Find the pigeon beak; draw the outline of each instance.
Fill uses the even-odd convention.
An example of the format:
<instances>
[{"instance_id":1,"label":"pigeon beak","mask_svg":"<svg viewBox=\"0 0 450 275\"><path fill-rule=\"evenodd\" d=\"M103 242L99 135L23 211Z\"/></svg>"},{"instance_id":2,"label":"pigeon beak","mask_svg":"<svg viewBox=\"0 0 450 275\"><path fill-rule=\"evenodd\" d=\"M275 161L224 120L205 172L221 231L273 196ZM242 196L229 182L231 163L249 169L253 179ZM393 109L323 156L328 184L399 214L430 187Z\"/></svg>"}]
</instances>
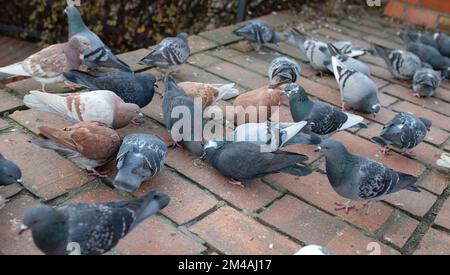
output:
<instances>
[{"instance_id":1,"label":"pigeon beak","mask_svg":"<svg viewBox=\"0 0 450 275\"><path fill-rule=\"evenodd\" d=\"M204 151L200 157L200 158L203 162L206 158L206 151L205 153Z\"/></svg>"},{"instance_id":2,"label":"pigeon beak","mask_svg":"<svg viewBox=\"0 0 450 275\"><path fill-rule=\"evenodd\" d=\"M21 178L16 181L18 183L22 183L23 181L23 179Z\"/></svg>"},{"instance_id":3,"label":"pigeon beak","mask_svg":"<svg viewBox=\"0 0 450 275\"><path fill-rule=\"evenodd\" d=\"M159 88L159 87L155 82L154 87Z\"/></svg>"},{"instance_id":4,"label":"pigeon beak","mask_svg":"<svg viewBox=\"0 0 450 275\"><path fill-rule=\"evenodd\" d=\"M144 114L143 113L139 113L138 116L138 117L143 118L144 116Z\"/></svg>"},{"instance_id":5,"label":"pigeon beak","mask_svg":"<svg viewBox=\"0 0 450 275\"><path fill-rule=\"evenodd\" d=\"M21 235L30 228L28 228L28 227L22 224L21 224L19 233L17 234Z\"/></svg>"},{"instance_id":6,"label":"pigeon beak","mask_svg":"<svg viewBox=\"0 0 450 275\"><path fill-rule=\"evenodd\" d=\"M316 152L320 152L322 148L319 146L313 151Z\"/></svg>"}]
</instances>

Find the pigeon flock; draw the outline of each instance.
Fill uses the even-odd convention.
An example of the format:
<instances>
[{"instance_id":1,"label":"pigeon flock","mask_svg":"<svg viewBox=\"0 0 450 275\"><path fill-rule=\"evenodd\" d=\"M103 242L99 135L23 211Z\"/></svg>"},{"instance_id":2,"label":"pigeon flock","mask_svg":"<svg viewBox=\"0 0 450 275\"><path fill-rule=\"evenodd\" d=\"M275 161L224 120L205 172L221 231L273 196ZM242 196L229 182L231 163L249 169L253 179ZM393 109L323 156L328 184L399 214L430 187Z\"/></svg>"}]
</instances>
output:
<instances>
[{"instance_id":1,"label":"pigeon flock","mask_svg":"<svg viewBox=\"0 0 450 275\"><path fill-rule=\"evenodd\" d=\"M261 88L241 94L234 88L234 84L218 84L190 82L176 83L169 69L163 77L164 91L162 110L165 126L173 140L172 146L183 147L207 162L227 178L231 184L247 187L256 179L275 173L286 173L300 178L314 172L306 163L308 156L283 150L287 146L318 145L317 150L324 154L326 173L331 187L349 202L337 206L336 210L350 211L352 200L365 201L364 209L366 214L371 203L382 200L384 196L404 189L417 192L416 177L394 170L372 159L351 153L342 143L330 137L335 133L352 128L366 128L363 117L349 112L349 109L375 115L382 111L376 86L367 66L357 57L368 54L382 58L394 78L411 81L415 96L432 96L443 78L447 77L450 65L450 38L440 32L431 37L406 29L399 33L408 50L390 49L374 43L368 50L345 40L326 44L296 29L288 29L284 34L286 41L295 45L319 74L334 74L341 95L342 109L311 98L306 90L297 83L301 73L301 66L290 58L280 57L273 60L268 70L268 80ZM163 169L169 149L159 136L135 133L122 137L115 131L129 124L142 124L140 109L150 103L154 96L157 79L149 72L135 73L122 61L85 25L76 6L68 6L65 10L68 17L69 31L68 42L50 46L18 63L0 68L0 73L29 76L42 84L42 91L31 91L24 98L24 104L30 108L62 116L75 124L62 129L45 126L39 127L40 137L32 141L35 145L53 150L99 177L105 176L98 168L115 159L118 172L113 182L114 187L125 192L133 192ZM78 243L81 254L102 254L107 252L140 223L168 205L171 199L164 193L149 191L140 198L99 204L67 204L57 207L40 204L29 209L24 216L21 231L31 230L35 245L45 254L69 254L69 244ZM431 120L401 112L385 125L381 133L372 139L386 155L392 148L412 157L412 149L422 142L431 126ZM142 65L170 69L185 62L190 55L187 33L181 33L175 37L167 37L137 63ZM205 111L234 96L232 122L226 120L222 125L234 125L231 135L208 139L202 134L210 118ZM255 44L257 52L266 43L278 44L281 40L272 26L260 20L253 20L232 32ZM0 185L21 183L21 169L0 154ZM47 93L46 84L64 81L68 87L86 87L90 91L66 94ZM273 119L273 111L281 105L284 97L288 102L294 123L282 122ZM297 254L332 254L319 247L313 246ZM257 116L247 113L248 107L257 110ZM116 69L105 72L102 68ZM184 109L188 115L181 114Z\"/></svg>"}]
</instances>

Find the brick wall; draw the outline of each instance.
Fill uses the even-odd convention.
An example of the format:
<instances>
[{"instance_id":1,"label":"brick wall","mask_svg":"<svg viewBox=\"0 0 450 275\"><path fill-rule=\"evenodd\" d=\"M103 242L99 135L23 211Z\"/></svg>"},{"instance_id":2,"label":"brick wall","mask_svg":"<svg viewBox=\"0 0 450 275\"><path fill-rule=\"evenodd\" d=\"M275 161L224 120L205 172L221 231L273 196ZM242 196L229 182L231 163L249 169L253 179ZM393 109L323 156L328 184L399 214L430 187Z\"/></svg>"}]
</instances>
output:
<instances>
[{"instance_id":1,"label":"brick wall","mask_svg":"<svg viewBox=\"0 0 450 275\"><path fill-rule=\"evenodd\" d=\"M403 20L416 25L421 25L427 28L437 28L442 31L449 33L450 31L450 0L390 0L386 6L384 12L385 15L391 17Z\"/></svg>"}]
</instances>

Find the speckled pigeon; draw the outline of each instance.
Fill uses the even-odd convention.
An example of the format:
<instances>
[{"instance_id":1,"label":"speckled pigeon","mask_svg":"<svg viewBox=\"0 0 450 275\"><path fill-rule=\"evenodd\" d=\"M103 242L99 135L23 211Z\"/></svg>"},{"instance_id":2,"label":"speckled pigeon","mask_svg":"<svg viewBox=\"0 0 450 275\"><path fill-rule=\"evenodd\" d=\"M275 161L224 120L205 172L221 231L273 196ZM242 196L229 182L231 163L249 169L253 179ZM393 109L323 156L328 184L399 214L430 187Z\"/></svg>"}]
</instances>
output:
<instances>
[{"instance_id":1,"label":"speckled pigeon","mask_svg":"<svg viewBox=\"0 0 450 275\"><path fill-rule=\"evenodd\" d=\"M69 39L75 36L80 37L84 37L90 41L90 47L84 51L84 62L89 68L104 67L109 67L116 68L123 71L131 71L129 66L114 55L108 46L106 46L98 36L94 33L85 25L81 16L78 10L75 6L69 5L64 9L68 17L69 33Z\"/></svg>"},{"instance_id":2,"label":"speckled pigeon","mask_svg":"<svg viewBox=\"0 0 450 275\"><path fill-rule=\"evenodd\" d=\"M54 44L28 57L24 61L0 68L0 73L15 76L15 75L30 76L35 80L41 83L43 92L45 90L45 85L64 81L63 71L64 72L74 69L79 69L83 59L83 52L90 47L90 43L85 37L74 36L66 43Z\"/></svg>"},{"instance_id":3,"label":"speckled pigeon","mask_svg":"<svg viewBox=\"0 0 450 275\"><path fill-rule=\"evenodd\" d=\"M409 36L412 40L417 40L421 43L432 47L438 49L438 44L432 36L418 32L414 32L408 25L407 27L402 30L402 31L398 33L400 37L404 36L405 35Z\"/></svg>"},{"instance_id":4,"label":"speckled pigeon","mask_svg":"<svg viewBox=\"0 0 450 275\"><path fill-rule=\"evenodd\" d=\"M430 129L432 123L429 119L421 117L417 117L411 114L405 113L404 112L398 114L384 126L380 135L372 138L374 142L383 147L382 153L386 153L390 150L389 146L393 146L402 150L402 152L412 155L411 149L415 147L423 141L427 133Z\"/></svg>"},{"instance_id":5,"label":"speckled pigeon","mask_svg":"<svg viewBox=\"0 0 450 275\"><path fill-rule=\"evenodd\" d=\"M340 53L354 58L367 54L373 54L373 50L360 47L354 44L350 41L337 41L331 43L333 46L337 48Z\"/></svg>"},{"instance_id":6,"label":"speckled pigeon","mask_svg":"<svg viewBox=\"0 0 450 275\"><path fill-rule=\"evenodd\" d=\"M443 33L436 33L433 35L433 39L436 41L437 47L441 54L447 57L450 57L450 37Z\"/></svg>"},{"instance_id":7,"label":"speckled pigeon","mask_svg":"<svg viewBox=\"0 0 450 275\"><path fill-rule=\"evenodd\" d=\"M412 86L415 96L420 97L429 97L433 96L436 90L439 86L442 80L440 75L432 69L428 68L422 68L418 70L414 74Z\"/></svg>"},{"instance_id":8,"label":"speckled pigeon","mask_svg":"<svg viewBox=\"0 0 450 275\"><path fill-rule=\"evenodd\" d=\"M149 104L153 97L155 91L156 79L154 75L148 72L144 72L135 74L130 72L124 72L120 71L116 72L94 73L89 73L81 71L73 70L72 71L64 73L65 78L70 81L87 87L91 90L108 90L113 92L121 98L125 103L133 103L142 108Z\"/></svg>"},{"instance_id":9,"label":"speckled pigeon","mask_svg":"<svg viewBox=\"0 0 450 275\"><path fill-rule=\"evenodd\" d=\"M371 44L376 54L384 60L386 64L388 69L393 76L398 79L409 80L413 78L415 72L422 67L422 63L419 57L413 53L406 51L396 49L392 49L376 44Z\"/></svg>"},{"instance_id":10,"label":"speckled pigeon","mask_svg":"<svg viewBox=\"0 0 450 275\"><path fill-rule=\"evenodd\" d=\"M188 43L188 33L181 33L175 37L168 37L164 39L147 55L138 62L138 64L149 66L158 66L162 68L168 68L175 65L179 65L184 63L188 59L190 55L190 49Z\"/></svg>"},{"instance_id":11,"label":"speckled pigeon","mask_svg":"<svg viewBox=\"0 0 450 275\"><path fill-rule=\"evenodd\" d=\"M341 111L340 109L325 103L310 100L303 88L297 84L293 83L285 87L284 92L289 97L289 104L292 117L296 122L303 121L308 121L312 132L319 135L327 135L350 128L356 127L357 128L366 128L368 127L361 122L365 119L363 117Z\"/></svg>"},{"instance_id":12,"label":"speckled pigeon","mask_svg":"<svg viewBox=\"0 0 450 275\"><path fill-rule=\"evenodd\" d=\"M370 77L370 73L369 69L366 64L358 60L340 52L333 44L329 43L327 44L330 54L335 57L348 68L364 74L369 77ZM333 73L333 68L331 60L324 63L327 64L328 69Z\"/></svg>"},{"instance_id":13,"label":"speckled pigeon","mask_svg":"<svg viewBox=\"0 0 450 275\"><path fill-rule=\"evenodd\" d=\"M24 216L21 228L20 234L27 230L31 230L33 239L36 246L43 252L50 255L64 255L68 254L95 255L104 254L116 246L119 241L146 219L155 214L168 205L170 201L170 197L165 193L151 191L136 199L96 204L89 204L85 203L77 204L68 204L55 207L40 204L29 209Z\"/></svg>"},{"instance_id":14,"label":"speckled pigeon","mask_svg":"<svg viewBox=\"0 0 450 275\"><path fill-rule=\"evenodd\" d=\"M341 204L336 210L346 209L347 213L351 206L352 200L367 201L364 208L367 212L372 202L382 200L384 196L405 189L416 192L420 192L416 185L417 178L411 175L395 171L378 162L363 156L352 154L339 142L333 139L323 140L320 146L320 151L324 152L326 163L325 162L327 176L331 185L336 192L349 200L345 204Z\"/></svg>"},{"instance_id":15,"label":"speckled pigeon","mask_svg":"<svg viewBox=\"0 0 450 275\"><path fill-rule=\"evenodd\" d=\"M0 156L0 186L5 185L10 185L16 183L21 183L22 181L22 173L20 169L16 164L11 161L6 159L1 153Z\"/></svg>"},{"instance_id":16,"label":"speckled pigeon","mask_svg":"<svg viewBox=\"0 0 450 275\"><path fill-rule=\"evenodd\" d=\"M378 98L378 88L372 79L361 73L347 68L337 58L333 56L332 59L333 71L340 88L342 104L342 109L346 109L347 106L364 113L375 114L379 112L381 108L380 102Z\"/></svg>"},{"instance_id":17,"label":"speckled pigeon","mask_svg":"<svg viewBox=\"0 0 450 275\"><path fill-rule=\"evenodd\" d=\"M113 183L114 186L119 189L128 192L133 192L139 188L142 182L147 180L154 176L163 168L165 160L167 156L167 147L163 140L159 136L144 134L130 134L125 137L120 148L116 158L118 173Z\"/></svg>"},{"instance_id":18,"label":"speckled pigeon","mask_svg":"<svg viewBox=\"0 0 450 275\"><path fill-rule=\"evenodd\" d=\"M203 135L203 116L201 106L196 105L193 100L183 89L179 87L170 75L166 74L164 78L165 89L162 106L163 115L166 127L175 143L183 146L193 153L199 156L202 155L203 149L202 145Z\"/></svg>"},{"instance_id":19,"label":"speckled pigeon","mask_svg":"<svg viewBox=\"0 0 450 275\"><path fill-rule=\"evenodd\" d=\"M259 20L253 20L246 24L236 29L231 32L235 35L240 36L244 38L250 42L256 43L256 50L259 51L262 45L268 43L272 43L277 45L281 41L275 32L273 27L269 24L263 21Z\"/></svg>"},{"instance_id":20,"label":"speckled pigeon","mask_svg":"<svg viewBox=\"0 0 450 275\"><path fill-rule=\"evenodd\" d=\"M278 57L272 61L268 71L269 80L272 85L276 85L281 83L288 82L288 83L295 82L299 79L301 71L300 65L295 61L289 58L285 57Z\"/></svg>"},{"instance_id":21,"label":"speckled pigeon","mask_svg":"<svg viewBox=\"0 0 450 275\"><path fill-rule=\"evenodd\" d=\"M301 131L309 124L305 121L301 121L296 123L276 123L272 122L260 123L248 123L239 125L233 132L232 140L235 142L243 141L250 142L260 145L267 145L270 151L275 151L281 147L294 144L320 144L321 138L314 134L306 134Z\"/></svg>"},{"instance_id":22,"label":"speckled pigeon","mask_svg":"<svg viewBox=\"0 0 450 275\"><path fill-rule=\"evenodd\" d=\"M203 156L207 159L208 163L219 171L225 176L232 179L228 183L243 186L247 186L254 180L272 174L282 172L297 176L305 176L311 173L312 170L302 165L302 162L308 160L307 156L300 154L283 151L267 152L263 152L261 146L248 142L230 142L210 140L204 147L204 152Z\"/></svg>"}]
</instances>

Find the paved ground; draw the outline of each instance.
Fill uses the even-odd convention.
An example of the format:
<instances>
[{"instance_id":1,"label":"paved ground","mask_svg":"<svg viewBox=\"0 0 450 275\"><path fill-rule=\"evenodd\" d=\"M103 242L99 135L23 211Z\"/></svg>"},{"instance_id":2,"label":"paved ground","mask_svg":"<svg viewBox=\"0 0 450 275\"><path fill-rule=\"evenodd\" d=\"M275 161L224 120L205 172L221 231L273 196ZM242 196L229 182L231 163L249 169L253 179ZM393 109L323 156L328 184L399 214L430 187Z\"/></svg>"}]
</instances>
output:
<instances>
[{"instance_id":1,"label":"paved ground","mask_svg":"<svg viewBox=\"0 0 450 275\"><path fill-rule=\"evenodd\" d=\"M335 135L352 151L378 160L393 168L418 176L421 193L405 191L389 196L382 202L375 204L368 215L355 212L347 214L334 211L334 203L346 201L332 190L324 173L323 159L313 152L314 147L290 148L310 155L312 166L320 169L306 177L298 178L283 174L267 177L245 189L227 184L227 180L208 165L182 149L170 149L166 167L159 175L143 185L133 196L139 196L149 188L167 192L172 198L172 202L161 214L149 219L123 240L111 253L122 254L292 254L301 246L307 244L322 244L337 254L369 254L373 252L374 242L378 243L382 254L450 254L450 203L448 186L449 178L434 168L435 161L443 151L450 151L450 81L444 82L434 98L418 99L413 97L406 83L393 80L381 60L373 57L362 57L368 63L375 81L380 88L383 109L376 118L367 116L368 129L341 133ZM39 84L29 80L8 84L10 90L0 92L0 152L20 165L24 174L24 184L0 188L0 194L11 199L0 212L0 251L4 254L38 254L29 234L18 236L18 225L25 210L40 201L56 205L69 202L102 202L131 196L111 189L111 179L101 180L92 178L69 161L50 151L41 149L27 142L35 136L37 126L45 124L63 126L69 124L60 118L25 108L20 98L30 90L40 88ZM303 78L299 81L311 95L339 106L339 92L333 76L318 78L296 48L283 42L279 47L264 48L265 55L248 50L245 43L230 34L231 26L190 37L193 54L177 76L178 80L203 81L210 83L236 82L242 92L262 86L267 82L266 72L270 61L281 54L289 55L301 62ZM425 142L416 148L417 158L411 159L395 153L389 157L379 156L377 147L367 139L381 130L381 125L389 120L399 111L405 111L430 118L434 124ZM320 26L303 22L303 27L324 40L350 39L364 46L371 40L392 47L402 47L395 35L399 27L382 19L371 17L358 23L344 21L334 24ZM169 142L168 135L162 124L160 95L156 95L151 104L142 110L147 116L145 124L141 127L131 126L120 130L121 134L140 132L159 134ZM297 22L298 18L285 13L277 13L263 18L282 30L287 23ZM135 62L148 51L141 49L120 56L137 70L146 70ZM282 118L291 120L287 106L282 106ZM62 86L56 86L52 89L60 90Z\"/></svg>"}]
</instances>

